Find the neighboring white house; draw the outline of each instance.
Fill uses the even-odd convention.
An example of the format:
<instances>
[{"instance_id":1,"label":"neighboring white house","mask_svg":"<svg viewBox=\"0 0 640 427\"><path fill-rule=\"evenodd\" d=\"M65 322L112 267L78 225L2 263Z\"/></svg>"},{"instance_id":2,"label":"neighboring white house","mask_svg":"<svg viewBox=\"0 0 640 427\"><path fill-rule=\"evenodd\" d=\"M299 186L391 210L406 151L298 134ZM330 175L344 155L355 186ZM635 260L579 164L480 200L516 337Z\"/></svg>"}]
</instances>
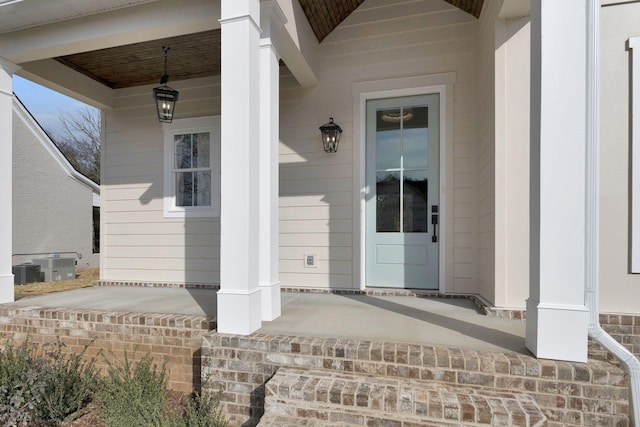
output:
<instances>
[{"instance_id":1,"label":"neighboring white house","mask_svg":"<svg viewBox=\"0 0 640 427\"><path fill-rule=\"evenodd\" d=\"M631 273L630 173L629 39L640 36L640 2L623 1L553 0L366 0L356 9L351 1L289 0L105 0L96 4L73 0L51 0L36 13L29 1L0 5L0 196L6 200L12 189L4 185L7 142L21 128L8 126L12 74L18 74L103 109L101 280L109 282L161 282L218 284L218 331L247 334L280 315L280 287L363 290L371 287L420 288L443 293L476 294L498 309L527 309L527 346L539 357L585 361L589 310L584 292L600 281L600 310L640 317L640 277ZM169 84L180 92L172 124L159 124L152 92L164 71L162 46L168 46ZM337 153L324 153L318 128L332 117L344 132ZM7 248L0 245L0 294L8 301ZM309 22L330 23L332 3L353 12L319 32ZM0 228L11 222L6 210L0 213ZM597 65L596 40L601 40L601 71ZM587 14L601 9L601 21L589 20Z\"/></svg>"},{"instance_id":2,"label":"neighboring white house","mask_svg":"<svg viewBox=\"0 0 640 427\"><path fill-rule=\"evenodd\" d=\"M99 253L94 252L94 208L99 209L100 189L98 185L75 170L20 101L14 97L13 108L13 231L12 261L14 265L30 261L35 258L43 258L56 255L66 258L76 258L77 269L99 267Z\"/></svg>"}]
</instances>

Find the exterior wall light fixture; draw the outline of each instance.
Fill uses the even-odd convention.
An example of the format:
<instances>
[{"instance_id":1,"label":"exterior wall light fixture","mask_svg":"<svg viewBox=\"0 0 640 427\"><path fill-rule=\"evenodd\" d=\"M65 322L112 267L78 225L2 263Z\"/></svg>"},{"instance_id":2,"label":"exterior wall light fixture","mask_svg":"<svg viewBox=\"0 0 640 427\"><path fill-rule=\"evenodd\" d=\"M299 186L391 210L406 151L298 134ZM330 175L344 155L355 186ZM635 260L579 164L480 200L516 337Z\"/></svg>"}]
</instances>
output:
<instances>
[{"instance_id":1,"label":"exterior wall light fixture","mask_svg":"<svg viewBox=\"0 0 640 427\"><path fill-rule=\"evenodd\" d=\"M167 58L170 47L162 46L165 55L164 62L164 74L161 78L160 84L163 85L153 89L153 95L156 102L157 112L159 121L165 123L171 123L172 121L175 108L175 104L178 99L179 92L167 86L169 78L167 71Z\"/></svg>"},{"instance_id":2,"label":"exterior wall light fixture","mask_svg":"<svg viewBox=\"0 0 640 427\"><path fill-rule=\"evenodd\" d=\"M340 126L334 123L333 118L329 118L329 122L319 127L320 131L321 131L324 150L327 153L333 153L337 152L341 133L343 132Z\"/></svg>"}]
</instances>

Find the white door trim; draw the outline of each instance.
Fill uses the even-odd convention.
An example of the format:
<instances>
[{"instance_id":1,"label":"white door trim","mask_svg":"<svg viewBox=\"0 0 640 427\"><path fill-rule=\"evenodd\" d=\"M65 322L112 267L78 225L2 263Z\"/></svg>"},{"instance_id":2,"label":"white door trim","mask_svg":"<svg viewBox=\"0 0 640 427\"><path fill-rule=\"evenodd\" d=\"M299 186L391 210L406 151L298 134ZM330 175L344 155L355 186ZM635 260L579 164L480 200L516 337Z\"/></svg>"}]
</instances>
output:
<instances>
[{"instance_id":1,"label":"white door trim","mask_svg":"<svg viewBox=\"0 0 640 427\"><path fill-rule=\"evenodd\" d=\"M439 292L444 293L447 287L447 282L452 280L453 234L448 225L453 212L452 206L453 200L449 190L453 183L453 149L448 147L453 147L453 89L456 79L456 72L417 76L365 82L357 82L352 85L353 105L353 127L354 173L353 228L354 232L353 251L354 268L353 281L354 288L364 290L366 286L365 261L366 236L365 225L366 147L366 101L370 99L389 98L425 94L440 94L440 207L439 230L441 238L439 249Z\"/></svg>"}]
</instances>

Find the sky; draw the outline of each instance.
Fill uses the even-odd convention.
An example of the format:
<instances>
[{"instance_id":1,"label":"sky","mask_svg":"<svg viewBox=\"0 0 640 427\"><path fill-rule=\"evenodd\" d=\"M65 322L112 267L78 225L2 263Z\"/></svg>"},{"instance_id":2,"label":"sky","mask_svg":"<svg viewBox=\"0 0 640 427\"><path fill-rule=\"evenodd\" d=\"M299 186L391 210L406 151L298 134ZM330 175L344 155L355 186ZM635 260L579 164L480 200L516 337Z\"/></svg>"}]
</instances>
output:
<instances>
[{"instance_id":1,"label":"sky","mask_svg":"<svg viewBox=\"0 0 640 427\"><path fill-rule=\"evenodd\" d=\"M13 83L13 91L30 112L44 129L51 131L54 135L61 132L60 115L74 114L83 108L87 105L57 92L18 76L14 76Z\"/></svg>"}]
</instances>

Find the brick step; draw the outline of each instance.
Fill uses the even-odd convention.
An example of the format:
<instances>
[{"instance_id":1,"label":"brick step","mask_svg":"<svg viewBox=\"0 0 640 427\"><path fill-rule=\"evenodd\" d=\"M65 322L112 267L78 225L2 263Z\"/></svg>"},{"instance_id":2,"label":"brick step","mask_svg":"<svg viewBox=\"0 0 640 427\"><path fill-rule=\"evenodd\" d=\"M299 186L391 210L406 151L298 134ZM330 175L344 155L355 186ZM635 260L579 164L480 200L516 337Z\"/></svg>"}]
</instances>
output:
<instances>
[{"instance_id":1,"label":"brick step","mask_svg":"<svg viewBox=\"0 0 640 427\"><path fill-rule=\"evenodd\" d=\"M283 367L266 383L265 412L259 426L284 426L293 425L316 426L382 426L405 427L430 426L476 426L480 425L533 427L545 425L546 418L532 397L524 394L466 388L456 388L436 382L388 377L378 377L317 369L306 369Z\"/></svg>"},{"instance_id":2,"label":"brick step","mask_svg":"<svg viewBox=\"0 0 640 427\"><path fill-rule=\"evenodd\" d=\"M339 416L334 416L335 422L329 421L328 417L318 419L316 418L303 418L292 415L282 415L266 414L260 419L259 427L352 427L364 425L374 427L455 427L478 426L478 424L469 424L457 422L453 423L440 421L434 422L418 422L404 421L396 419L391 419L371 417L363 417L359 415L340 413ZM344 420L353 419L358 420L359 417L363 418L355 424L347 421L340 421L340 419Z\"/></svg>"}]
</instances>

